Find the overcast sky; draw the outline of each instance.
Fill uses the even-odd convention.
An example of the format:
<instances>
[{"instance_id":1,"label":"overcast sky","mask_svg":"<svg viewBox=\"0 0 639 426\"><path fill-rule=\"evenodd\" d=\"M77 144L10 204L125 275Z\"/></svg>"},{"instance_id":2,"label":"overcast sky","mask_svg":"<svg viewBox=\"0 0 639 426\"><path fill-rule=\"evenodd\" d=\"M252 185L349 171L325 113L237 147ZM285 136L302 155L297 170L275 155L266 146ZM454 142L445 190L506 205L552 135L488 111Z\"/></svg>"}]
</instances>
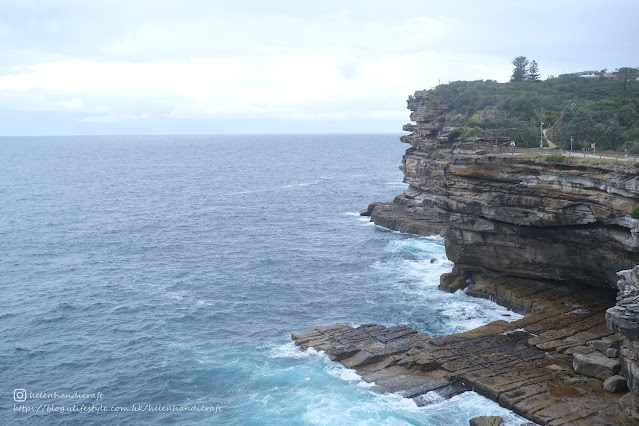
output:
<instances>
[{"instance_id":1,"label":"overcast sky","mask_svg":"<svg viewBox=\"0 0 639 426\"><path fill-rule=\"evenodd\" d=\"M0 0L0 135L252 133L397 132L409 121L405 100L413 91L456 80L492 79L505 83L511 74L511 59L521 54L538 62L542 77L570 72L639 65L636 29L639 0L440 1L413 0L231 0Z\"/></svg>"}]
</instances>

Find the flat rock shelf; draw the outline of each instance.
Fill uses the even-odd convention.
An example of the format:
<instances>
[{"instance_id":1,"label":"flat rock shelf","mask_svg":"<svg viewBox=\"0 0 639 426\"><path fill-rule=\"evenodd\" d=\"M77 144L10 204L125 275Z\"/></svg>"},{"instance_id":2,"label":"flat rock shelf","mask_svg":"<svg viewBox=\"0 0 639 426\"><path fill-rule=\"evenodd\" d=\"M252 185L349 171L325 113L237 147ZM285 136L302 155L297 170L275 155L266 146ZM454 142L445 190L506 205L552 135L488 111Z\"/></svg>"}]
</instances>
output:
<instances>
[{"instance_id":1,"label":"flat rock shelf","mask_svg":"<svg viewBox=\"0 0 639 426\"><path fill-rule=\"evenodd\" d=\"M615 342L621 337L606 327L604 311L615 303L610 296L597 290L569 289L537 283L537 288L522 287L521 283L504 281L495 286L488 284L472 289L475 294L487 297L498 287L500 301L529 301L533 293L535 302L526 304L530 311L522 318L513 322L497 321L463 333L432 338L404 325L389 327L369 323L358 327L341 324L292 333L292 340L304 350L311 348L325 352L329 358L355 370L365 382L374 382L381 392L394 392L414 400L418 406L439 399L428 392L435 391L439 397L449 397L471 389L530 420L543 425L623 425L638 424L628 414L628 398L622 393L613 393L603 389L603 381L608 375L597 378L575 373L574 355L601 358L602 342ZM609 358L611 365L619 361Z\"/></svg>"}]
</instances>

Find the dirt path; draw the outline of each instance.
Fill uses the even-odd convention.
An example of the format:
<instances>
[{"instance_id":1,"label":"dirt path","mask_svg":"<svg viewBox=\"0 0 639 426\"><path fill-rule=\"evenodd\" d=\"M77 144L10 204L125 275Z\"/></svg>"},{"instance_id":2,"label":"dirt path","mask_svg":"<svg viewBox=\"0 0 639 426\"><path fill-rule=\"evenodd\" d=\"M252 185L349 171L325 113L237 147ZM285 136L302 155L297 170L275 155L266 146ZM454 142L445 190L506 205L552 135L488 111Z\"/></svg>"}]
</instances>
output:
<instances>
[{"instance_id":1,"label":"dirt path","mask_svg":"<svg viewBox=\"0 0 639 426\"><path fill-rule=\"evenodd\" d=\"M546 137L546 129L544 129L543 132L543 136L546 141L547 144L549 148L553 149L557 147L557 145L555 144Z\"/></svg>"}]
</instances>

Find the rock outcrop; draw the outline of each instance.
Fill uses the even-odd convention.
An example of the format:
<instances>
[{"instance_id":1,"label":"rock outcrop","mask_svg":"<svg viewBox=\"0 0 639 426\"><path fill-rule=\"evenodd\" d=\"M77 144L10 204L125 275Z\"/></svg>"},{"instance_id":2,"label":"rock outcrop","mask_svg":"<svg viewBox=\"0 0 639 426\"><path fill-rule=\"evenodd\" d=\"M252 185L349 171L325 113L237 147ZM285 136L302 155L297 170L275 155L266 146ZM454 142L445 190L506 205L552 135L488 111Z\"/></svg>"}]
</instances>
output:
<instances>
[{"instance_id":1,"label":"rock outcrop","mask_svg":"<svg viewBox=\"0 0 639 426\"><path fill-rule=\"evenodd\" d=\"M624 413L625 407L619 403L624 382L620 376L613 376L619 369L619 360L607 358L599 349L604 343L588 344L592 342L616 342L620 337L606 327L604 317L606 310L613 301L609 292L595 289L584 291L574 288L558 293L555 285L539 283L533 288L528 288L520 282L504 281L498 284L504 298L515 302L535 293L536 302L534 310L515 322L497 321L464 333L432 338L405 326L386 327L372 323L356 327L338 325L293 333L292 339L304 350L311 347L325 352L329 358L355 370L366 381L375 383L381 392L394 392L413 399L417 405L426 405L471 389L537 423L546 425L629 425L635 423ZM575 373L573 363L576 356L588 359L589 377ZM609 380L604 388L603 377ZM608 366L600 369L598 362ZM491 291L489 287L476 291Z\"/></svg>"},{"instance_id":2,"label":"rock outcrop","mask_svg":"<svg viewBox=\"0 0 639 426\"><path fill-rule=\"evenodd\" d=\"M639 264L632 269L618 272L620 278L617 283L619 290L616 305L606 311L606 320L608 327L617 332L623 336L623 342L620 353L621 371L633 396L634 405L631 409L634 416L639 420L639 296Z\"/></svg>"},{"instance_id":3,"label":"rock outcrop","mask_svg":"<svg viewBox=\"0 0 639 426\"><path fill-rule=\"evenodd\" d=\"M499 416L481 416L470 419L469 424L471 426L503 426L504 422L503 418Z\"/></svg>"},{"instance_id":4,"label":"rock outcrop","mask_svg":"<svg viewBox=\"0 0 639 426\"><path fill-rule=\"evenodd\" d=\"M400 166L409 188L389 203L373 203L362 213L379 225L406 232L444 235L447 257L456 264L451 272L440 277L440 289L454 291L464 287L469 295L484 297L527 315L511 324L501 320L459 335L430 338L403 327L389 329L378 325L316 329L292 336L302 348L313 347L358 372L364 380L374 382L384 391L399 392L421 404L433 400L427 395L434 390L448 397L469 387L539 424L639 424L639 265L639 220L630 216L639 203L639 169L624 163L588 162L560 158L558 163L547 161L544 155L514 148L507 138L453 138L454 123L464 118L432 98L426 91L419 91L407 101L414 124L406 124L401 141L410 144ZM611 308L618 289L617 305Z\"/></svg>"},{"instance_id":5,"label":"rock outcrop","mask_svg":"<svg viewBox=\"0 0 639 426\"><path fill-rule=\"evenodd\" d=\"M447 257L456 264L455 273L472 279L479 274L494 274L583 285L615 288L616 271L633 267L639 258L639 220L630 218L630 213L639 203L639 169L629 165L573 162L554 164L510 148L499 148L504 143L497 138L491 140L472 138L451 141L441 136L445 121L450 119L451 111L431 99L425 91L419 91L407 101L415 124L406 125L404 129L413 132L400 140L411 145L404 156L401 168L409 188L392 202L373 207L370 213L374 222L383 226L411 232L445 235Z\"/></svg>"}]
</instances>

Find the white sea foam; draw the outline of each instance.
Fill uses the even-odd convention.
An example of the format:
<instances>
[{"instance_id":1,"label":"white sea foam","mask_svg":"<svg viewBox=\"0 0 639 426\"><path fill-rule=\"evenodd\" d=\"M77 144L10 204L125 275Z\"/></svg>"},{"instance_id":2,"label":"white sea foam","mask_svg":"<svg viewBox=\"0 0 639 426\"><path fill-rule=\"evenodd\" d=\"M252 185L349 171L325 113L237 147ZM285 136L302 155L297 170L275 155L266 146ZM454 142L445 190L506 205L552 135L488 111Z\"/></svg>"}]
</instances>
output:
<instances>
[{"instance_id":1,"label":"white sea foam","mask_svg":"<svg viewBox=\"0 0 639 426\"><path fill-rule=\"evenodd\" d=\"M304 351L292 341L288 342L288 343L272 347L269 351L267 355L271 358L289 358L302 359L316 356L321 355L325 356L323 352L317 352L314 348L310 348Z\"/></svg>"},{"instance_id":2,"label":"white sea foam","mask_svg":"<svg viewBox=\"0 0 639 426\"><path fill-rule=\"evenodd\" d=\"M441 274L452 271L453 263L446 258L442 238L438 236L431 237L398 238L390 240L385 249L388 254L385 259L373 263L372 267L380 273L383 281L389 284L385 290L396 306L392 321L414 324L421 331L435 335L461 332L484 325L492 321L499 320L513 321L523 317L487 299L476 298L468 296L461 290L451 294L437 290Z\"/></svg>"},{"instance_id":3,"label":"white sea foam","mask_svg":"<svg viewBox=\"0 0 639 426\"><path fill-rule=\"evenodd\" d=\"M310 186L319 184L323 181L319 180L314 180L316 181L308 182L304 182L288 184L282 186L282 188L288 189L293 188L297 188Z\"/></svg>"},{"instance_id":4,"label":"white sea foam","mask_svg":"<svg viewBox=\"0 0 639 426\"><path fill-rule=\"evenodd\" d=\"M506 425L511 426L517 426L530 425L530 421L500 406L495 402L488 399L480 395L473 391L469 391L455 396L448 400L446 404L438 405L442 408L448 408L445 406L454 405L457 418L470 418L481 415L494 415L501 416L504 420ZM433 407L436 409L439 407Z\"/></svg>"},{"instance_id":5,"label":"white sea foam","mask_svg":"<svg viewBox=\"0 0 639 426\"><path fill-rule=\"evenodd\" d=\"M359 375L352 369L347 368L341 365L342 364L333 363L323 368L328 374L341 380L352 382L358 382L363 381Z\"/></svg>"},{"instance_id":6,"label":"white sea foam","mask_svg":"<svg viewBox=\"0 0 639 426\"><path fill-rule=\"evenodd\" d=\"M407 238L392 240L386 246L385 250L392 253L403 253L420 254L424 257L431 255L442 255L444 251L438 242L438 237L417 237L413 238Z\"/></svg>"},{"instance_id":7,"label":"white sea foam","mask_svg":"<svg viewBox=\"0 0 639 426\"><path fill-rule=\"evenodd\" d=\"M431 391L419 396L414 399L418 400L421 406L426 406L441 403L447 400L436 391Z\"/></svg>"},{"instance_id":8,"label":"white sea foam","mask_svg":"<svg viewBox=\"0 0 639 426\"><path fill-rule=\"evenodd\" d=\"M406 425L415 424L414 421L420 417L418 409L413 401L394 394L383 394L361 389L358 393L344 394L325 394L316 399L313 404L307 405L306 411L302 417L302 423L316 425L354 424L361 425Z\"/></svg>"},{"instance_id":9,"label":"white sea foam","mask_svg":"<svg viewBox=\"0 0 639 426\"><path fill-rule=\"evenodd\" d=\"M360 222L360 226L375 226L375 224L371 221L369 216L363 216L358 212L346 212L345 211L344 216L351 217L357 219L358 222Z\"/></svg>"},{"instance_id":10,"label":"white sea foam","mask_svg":"<svg viewBox=\"0 0 639 426\"><path fill-rule=\"evenodd\" d=\"M390 393L380 393L374 384L365 382L355 371L330 361L324 353L312 350L303 351L292 342L270 348L267 355L271 358L309 359L309 366L299 373L299 382L309 384L294 390L287 398L292 398L300 411L299 417L303 423L318 425L347 424L381 425L426 424L467 425L470 418L480 415L493 414L503 416L508 425L517 426L527 424L524 419L473 392L459 395L447 400L435 392L421 396L429 401L426 406L419 406L411 399ZM380 289L389 299L388 303L395 306L390 323L410 323L431 321L429 314L438 324L435 330L442 330L444 334L468 330L498 319L512 320L522 317L486 299L473 298L460 291L451 294L437 290L440 275L452 269L452 264L445 256L443 241L440 237L416 238L393 237L385 249L385 259L376 262L371 266L379 273L380 283L385 283ZM264 401L262 395L255 402L277 412L279 400ZM383 300L372 295L367 297L367 302L376 304ZM298 366L285 374L295 372Z\"/></svg>"},{"instance_id":11,"label":"white sea foam","mask_svg":"<svg viewBox=\"0 0 639 426\"><path fill-rule=\"evenodd\" d=\"M172 299L180 301L183 299L184 299L185 295L183 292L182 294L175 292L168 292L167 291L166 296Z\"/></svg>"}]
</instances>

